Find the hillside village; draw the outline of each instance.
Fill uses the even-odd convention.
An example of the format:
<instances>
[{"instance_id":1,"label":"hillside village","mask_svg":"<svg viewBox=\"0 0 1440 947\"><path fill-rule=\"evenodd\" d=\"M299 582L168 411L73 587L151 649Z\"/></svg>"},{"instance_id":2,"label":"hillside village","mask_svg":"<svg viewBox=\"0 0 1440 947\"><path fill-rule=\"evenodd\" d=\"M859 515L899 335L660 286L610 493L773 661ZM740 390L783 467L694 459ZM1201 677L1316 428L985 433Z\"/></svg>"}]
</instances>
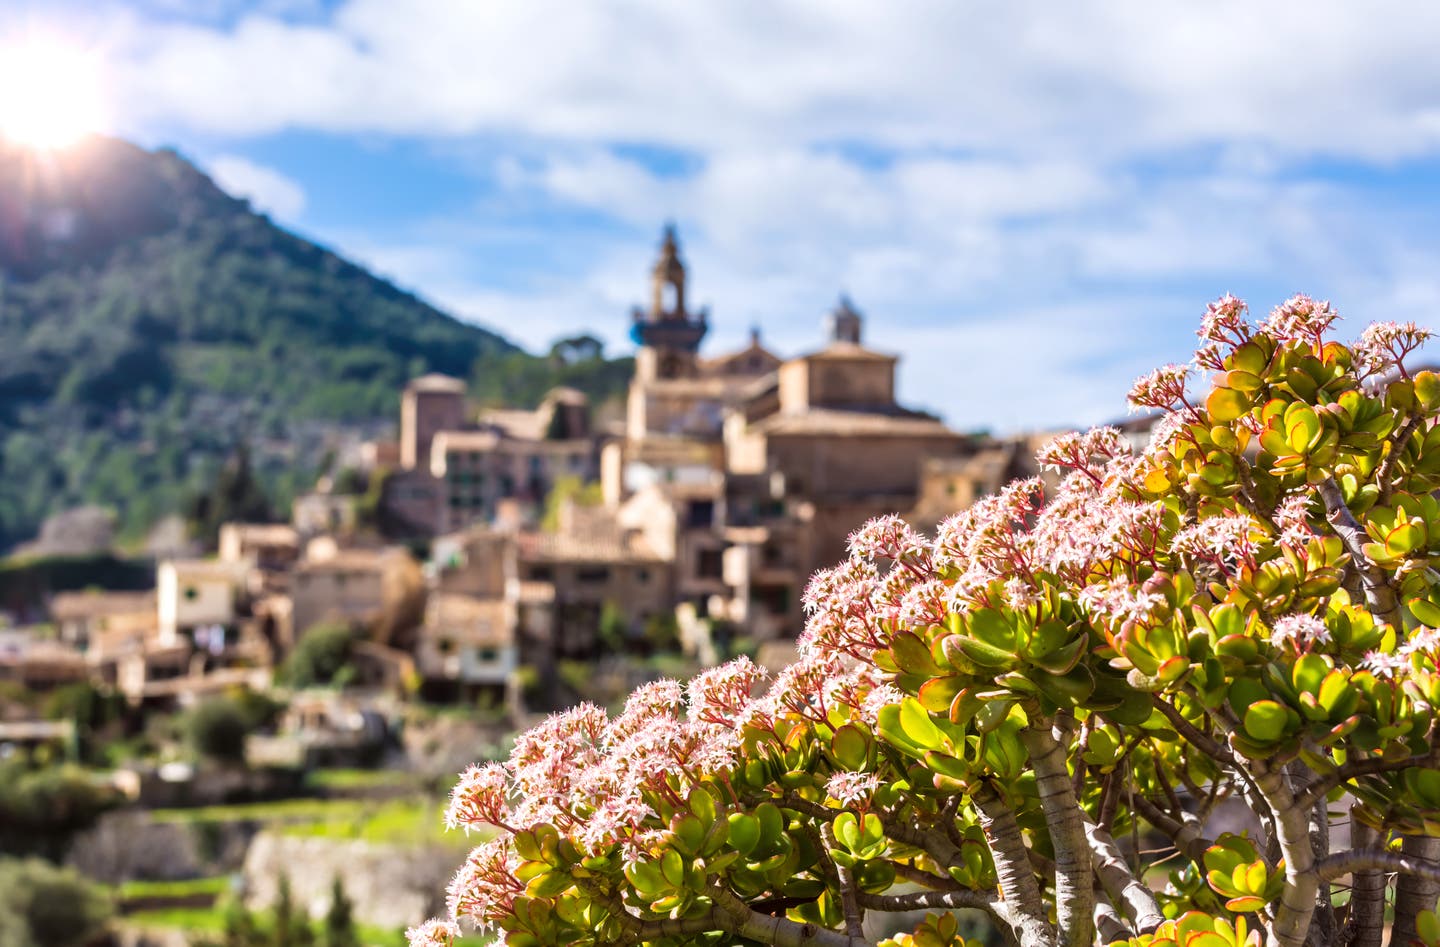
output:
<instances>
[{"instance_id":1,"label":"hillside village","mask_svg":"<svg viewBox=\"0 0 1440 947\"><path fill-rule=\"evenodd\" d=\"M741 642L784 660L784 644L802 628L800 596L807 576L844 555L847 534L871 517L898 510L930 526L1015 477L1032 475L1036 438L963 435L895 400L898 358L866 345L864 318L846 298L828 315L818 349L785 360L767 348L756 330L742 350L703 358L709 311L692 308L676 233L667 228L651 277L649 304L633 310L631 334L639 349L622 424L596 426L583 393L555 388L536 410L471 410L463 380L432 374L415 379L400 394L399 440L368 442L359 453L359 474L379 487L379 528L363 528L359 494L338 492L328 478L294 502L292 523L226 523L220 530L217 556L159 560L152 592L61 592L50 599L48 626L11 628L0 651L0 675L33 689L86 679L114 689L136 706L184 704L238 685L268 687L269 674L308 632L325 623L364 629L358 657L371 684L415 687L428 698L451 700L491 690L511 697L522 666L547 680L560 662L643 648L658 638L707 663ZM410 552L417 540L430 548L424 563Z\"/></svg>"},{"instance_id":2,"label":"hillside village","mask_svg":"<svg viewBox=\"0 0 1440 947\"><path fill-rule=\"evenodd\" d=\"M417 691L428 699L453 700L491 692L524 713L518 670L531 668L531 681L550 681L558 663L672 646L705 664L743 646L779 662L803 623L800 592L811 572L844 556L846 536L869 518L898 510L930 526L1015 477L1032 475L1036 438L965 435L895 400L898 358L866 344L864 316L844 298L828 316L816 350L785 359L766 348L757 330L742 350L703 357L709 310L692 308L676 233L668 228L651 275L649 303L633 310L631 334L639 349L622 424L595 425L583 393L554 389L536 410L471 410L462 380L433 374L414 379L400 394L399 440L367 442L359 453L358 473L377 489L379 510L365 526L360 494L339 492L328 477L294 502L292 523L225 523L215 557L161 559L151 592L63 592L50 599L48 626L12 628L0 653L0 674L34 689L87 679L114 689L136 706L184 704L238 685L266 688L270 672L314 628L340 623L363 633L355 655L367 683Z\"/></svg>"},{"instance_id":3,"label":"hillside village","mask_svg":"<svg viewBox=\"0 0 1440 947\"><path fill-rule=\"evenodd\" d=\"M290 522L220 522L210 556L179 543L146 574L125 563L126 582L75 559L61 590L17 609L0 635L0 757L25 778L67 758L86 764L85 778L109 793L88 818L59 828L73 865L108 884L227 884L239 877L247 905L268 909L277 877L295 875L295 895L318 916L348 859L371 858L382 897L353 891L359 919L391 930L422 917L456 853L426 840L429 872L399 878L384 867L416 846L335 848L253 814L323 790L329 772L373 772L376 797L350 813L401 804L406 823L431 818L443 776L496 749L534 716L587 700L612 705L634 686L658 676L684 677L741 653L777 670L793 658L807 576L845 556L847 536L869 518L896 511L928 528L1017 477L1037 475L1032 456L1043 435L1002 438L960 433L896 400L898 358L868 345L865 317L843 297L826 319L814 350L787 358L770 351L756 331L740 351L703 356L711 314L692 305L677 235L667 228L651 275L649 300L629 316L637 354L622 416L606 420L577 389L554 388L534 410L476 408L462 379L426 373L398 391L398 437L359 443L293 505ZM216 824L228 855L197 856L195 838L177 843L170 820L114 821L178 806ZM244 717L243 733L216 742L199 720ZM112 852L117 830L136 840L123 859ZM349 803L320 799L312 817ZM403 803L390 776L404 779Z\"/></svg>"}]
</instances>

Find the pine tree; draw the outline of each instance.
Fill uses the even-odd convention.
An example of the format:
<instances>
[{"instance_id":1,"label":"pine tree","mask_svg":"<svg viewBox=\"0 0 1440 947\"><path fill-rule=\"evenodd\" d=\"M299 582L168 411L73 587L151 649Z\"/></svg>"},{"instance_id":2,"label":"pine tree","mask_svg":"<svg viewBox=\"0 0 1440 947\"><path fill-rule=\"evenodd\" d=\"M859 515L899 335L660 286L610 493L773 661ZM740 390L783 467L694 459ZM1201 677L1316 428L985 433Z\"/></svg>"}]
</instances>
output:
<instances>
[{"instance_id":1,"label":"pine tree","mask_svg":"<svg viewBox=\"0 0 1440 947\"><path fill-rule=\"evenodd\" d=\"M277 894L273 909L274 923L272 942L274 947L305 947L313 942L313 936L303 912L297 909L294 899L288 874L282 873L278 879Z\"/></svg>"},{"instance_id":2,"label":"pine tree","mask_svg":"<svg viewBox=\"0 0 1440 947\"><path fill-rule=\"evenodd\" d=\"M262 486L252 470L248 446L241 443L218 473L209 490L192 498L188 512L193 527L209 548L215 545L221 525L227 522L269 522L275 517L272 505Z\"/></svg>"},{"instance_id":3,"label":"pine tree","mask_svg":"<svg viewBox=\"0 0 1440 947\"><path fill-rule=\"evenodd\" d=\"M345 892L341 877L337 874L333 879L330 905L324 920L322 947L361 947L353 916L353 904Z\"/></svg>"}]
</instances>

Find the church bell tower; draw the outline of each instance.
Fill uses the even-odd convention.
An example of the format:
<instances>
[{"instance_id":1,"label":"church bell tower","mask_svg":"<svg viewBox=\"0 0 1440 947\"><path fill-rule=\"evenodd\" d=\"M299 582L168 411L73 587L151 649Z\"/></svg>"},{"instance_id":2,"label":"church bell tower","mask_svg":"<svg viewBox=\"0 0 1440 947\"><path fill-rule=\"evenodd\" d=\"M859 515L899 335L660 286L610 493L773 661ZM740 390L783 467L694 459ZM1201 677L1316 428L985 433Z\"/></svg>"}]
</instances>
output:
<instances>
[{"instance_id":1,"label":"church bell tower","mask_svg":"<svg viewBox=\"0 0 1440 947\"><path fill-rule=\"evenodd\" d=\"M637 354L637 379L644 381L690 378L697 374L697 352L707 329L707 312L703 309L697 313L688 312L686 304L686 269L680 257L675 227L672 223L665 228L660 254L652 270L651 304L648 311L636 307L632 313L631 337L639 347Z\"/></svg>"}]
</instances>

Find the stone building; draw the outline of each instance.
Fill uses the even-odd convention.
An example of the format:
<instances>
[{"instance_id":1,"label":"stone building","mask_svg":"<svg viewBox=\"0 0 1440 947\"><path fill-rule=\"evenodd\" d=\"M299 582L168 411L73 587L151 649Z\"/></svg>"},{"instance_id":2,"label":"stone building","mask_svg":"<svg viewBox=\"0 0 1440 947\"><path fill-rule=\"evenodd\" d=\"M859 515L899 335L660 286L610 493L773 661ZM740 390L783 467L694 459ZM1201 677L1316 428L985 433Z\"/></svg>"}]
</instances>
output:
<instances>
[{"instance_id":1,"label":"stone building","mask_svg":"<svg viewBox=\"0 0 1440 947\"><path fill-rule=\"evenodd\" d=\"M820 350L783 360L763 347L756 332L741 351L705 360L698 351L710 324L708 311L691 312L686 303L686 275L674 231L669 229L652 273L651 306L632 315L632 335L638 345L636 375L630 387L625 441L606 446L600 464L604 496L619 520L645 530L650 546L672 568L675 600L762 638L799 632L801 590L810 573L845 556L847 536L870 517L917 507L928 463L957 461L976 453L981 442L953 431L932 415L906 408L896 398L897 357L865 346L863 315L844 297L826 319L827 342Z\"/></svg>"},{"instance_id":2,"label":"stone building","mask_svg":"<svg viewBox=\"0 0 1440 947\"><path fill-rule=\"evenodd\" d=\"M438 374L429 374L413 380L403 391L401 405L400 442L400 467L407 470L427 466L434 436L440 431L463 429L466 424L466 387L462 380Z\"/></svg>"},{"instance_id":3,"label":"stone building","mask_svg":"<svg viewBox=\"0 0 1440 947\"><path fill-rule=\"evenodd\" d=\"M156 593L143 591L84 591L57 593L50 602L50 614L60 642L85 652L94 647L104 649L113 642L131 639L154 639L158 630Z\"/></svg>"},{"instance_id":4,"label":"stone building","mask_svg":"<svg viewBox=\"0 0 1440 947\"><path fill-rule=\"evenodd\" d=\"M932 415L906 407L896 399L898 357L866 345L864 316L846 297L825 317L825 343L815 351L784 360L763 346L758 331L736 352L705 358L700 349L711 325L709 309L693 307L687 269L673 227L666 230L652 271L648 304L631 311L631 336L638 346L622 436L606 440L581 425L580 399L570 394L537 411L484 412L470 428L432 433L431 474L448 496L447 528L498 523L501 501L534 501L542 492L526 476L552 484L559 471L601 480L602 507L565 507L557 531L537 532L533 516L479 543L473 530L457 566L443 539L437 544L435 592L425 636L454 641L485 625L507 625L526 664L589 656L617 642L600 640L599 628L635 638L680 616L703 616L759 640L792 638L802 628L801 593L810 574L845 557L848 535L871 517L897 512L914 514L931 526L1030 468L1032 445L959 434ZM502 564L506 580L460 592L458 576L487 560ZM448 666L437 650L421 666Z\"/></svg>"},{"instance_id":5,"label":"stone building","mask_svg":"<svg viewBox=\"0 0 1440 947\"><path fill-rule=\"evenodd\" d=\"M745 350L713 360L704 360L697 354L708 329L708 308L692 312L686 304L687 271L679 255L678 241L674 227L666 227L659 258L651 272L651 301L648 309L637 307L632 311L631 339L637 343L636 370L627 399L627 443L665 436L718 441L725 413L749 389L751 382L773 371L779 360L760 344L758 333L752 333L751 343Z\"/></svg>"},{"instance_id":6,"label":"stone building","mask_svg":"<svg viewBox=\"0 0 1440 947\"><path fill-rule=\"evenodd\" d=\"M440 519L446 533L477 523L493 523L507 501L517 509L525 522L537 523L547 497L560 479L570 476L586 483L598 477L598 449L590 428L588 398L574 389L558 388L551 391L536 410L495 409L483 413L474 429L440 431L433 438L430 465L431 476L443 483L446 500Z\"/></svg>"},{"instance_id":7,"label":"stone building","mask_svg":"<svg viewBox=\"0 0 1440 947\"><path fill-rule=\"evenodd\" d=\"M589 404L584 392L562 387L551 390L535 409L493 409L471 412L462 380L431 374L410 382L402 396L401 429L397 466L378 464L371 472L383 482L379 527L389 536L431 538L478 524L492 524L505 515L528 525L537 523L551 489L564 476L592 482L598 475L600 443L591 429ZM306 496L303 508L308 524L333 513L316 494ZM297 525L303 507L296 505ZM376 444L376 457L385 452Z\"/></svg>"},{"instance_id":8,"label":"stone building","mask_svg":"<svg viewBox=\"0 0 1440 947\"><path fill-rule=\"evenodd\" d=\"M403 628L387 629L379 627L388 617L404 610L408 599L424 591L418 565L406 550L400 547L366 548L341 548L318 541L312 541L304 560L293 569L291 619L296 640L321 623L333 622L367 627L385 643L390 644L390 632L404 632Z\"/></svg>"},{"instance_id":9,"label":"stone building","mask_svg":"<svg viewBox=\"0 0 1440 947\"><path fill-rule=\"evenodd\" d=\"M244 564L211 560L166 560L157 568L158 644L163 647L171 647L185 642L207 646L212 642L233 641L241 614L239 607L245 586L247 570Z\"/></svg>"}]
</instances>

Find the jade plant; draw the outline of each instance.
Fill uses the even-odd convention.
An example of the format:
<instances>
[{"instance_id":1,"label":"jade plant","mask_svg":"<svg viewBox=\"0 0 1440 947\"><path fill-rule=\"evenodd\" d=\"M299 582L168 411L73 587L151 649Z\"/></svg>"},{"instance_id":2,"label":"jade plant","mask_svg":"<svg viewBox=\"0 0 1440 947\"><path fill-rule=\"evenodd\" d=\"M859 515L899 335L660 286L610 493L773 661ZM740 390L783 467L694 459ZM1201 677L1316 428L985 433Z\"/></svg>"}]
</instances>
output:
<instances>
[{"instance_id":1,"label":"jade plant","mask_svg":"<svg viewBox=\"0 0 1440 947\"><path fill-rule=\"evenodd\" d=\"M982 911L1007 944L1083 947L1096 943L1198 947L1440 944L1440 730L1440 502L1440 376L1405 363L1430 333L1412 324L1373 324L1351 345L1334 340L1330 305L1296 296L1255 325L1242 302L1227 296L1207 308L1193 366L1165 366L1134 384L1129 401L1157 418L1142 450L1111 427L1059 437L1038 456L1053 477L1016 482L942 524L931 539L893 517L873 521L851 536L849 560L812 578L797 662L770 678L743 657L682 684L660 680L638 689L616 717L584 704L519 737L509 760L463 773L446 817L451 826L484 835L449 889L450 915L411 931L412 945L444 945L472 926L511 945L868 945L898 926L866 918L901 911L924 919L881 942L888 947L962 947L957 911Z\"/></svg>"}]
</instances>

